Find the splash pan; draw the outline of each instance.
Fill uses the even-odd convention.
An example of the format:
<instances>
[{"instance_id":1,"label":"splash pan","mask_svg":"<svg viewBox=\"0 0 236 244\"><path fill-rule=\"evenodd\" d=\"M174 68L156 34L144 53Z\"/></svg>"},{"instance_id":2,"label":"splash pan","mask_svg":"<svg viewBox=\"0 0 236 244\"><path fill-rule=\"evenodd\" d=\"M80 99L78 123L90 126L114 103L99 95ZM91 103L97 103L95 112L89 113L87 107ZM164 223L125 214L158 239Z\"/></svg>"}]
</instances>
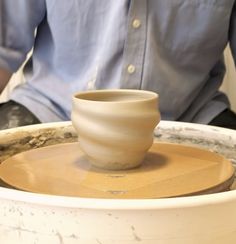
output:
<instances>
[{"instance_id":1,"label":"splash pan","mask_svg":"<svg viewBox=\"0 0 236 244\"><path fill-rule=\"evenodd\" d=\"M78 197L37 193L8 188L2 181L0 189L0 243L16 243L23 244L28 243L81 244L133 244L137 243L148 244L221 244L236 243L236 199L235 182L229 190L218 193L154 199L117 199ZM157 143L170 143L197 148L222 156L235 165L236 159L236 131L208 126L176 122L161 121L155 133ZM62 143L76 143L77 136L70 122L42 124L41 125L29 126L0 132L0 161L5 161L17 154L47 146L58 145ZM164 169L163 163L159 170Z\"/></svg>"}]
</instances>

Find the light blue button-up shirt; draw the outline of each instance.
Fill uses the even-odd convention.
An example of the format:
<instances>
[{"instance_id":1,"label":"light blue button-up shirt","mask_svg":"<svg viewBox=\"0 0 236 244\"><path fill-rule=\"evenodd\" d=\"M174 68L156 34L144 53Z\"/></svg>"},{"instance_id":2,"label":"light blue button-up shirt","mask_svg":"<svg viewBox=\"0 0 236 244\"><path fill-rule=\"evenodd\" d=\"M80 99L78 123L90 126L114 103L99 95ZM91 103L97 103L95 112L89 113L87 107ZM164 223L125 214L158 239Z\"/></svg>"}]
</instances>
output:
<instances>
[{"instance_id":1,"label":"light blue button-up shirt","mask_svg":"<svg viewBox=\"0 0 236 244\"><path fill-rule=\"evenodd\" d=\"M24 71L27 83L16 88L11 95L11 99L21 103L34 113L43 122L69 120L71 111L71 96L78 91L92 89L127 88L151 90L160 94L160 109L163 120L177 120L201 123L207 123L228 106L228 101L224 94L218 92L225 71L222 56L223 51L230 40L235 55L236 45L234 0L85 0L0 0L0 66L15 72L25 59L27 53L33 47L33 58L28 62Z\"/></svg>"}]
</instances>

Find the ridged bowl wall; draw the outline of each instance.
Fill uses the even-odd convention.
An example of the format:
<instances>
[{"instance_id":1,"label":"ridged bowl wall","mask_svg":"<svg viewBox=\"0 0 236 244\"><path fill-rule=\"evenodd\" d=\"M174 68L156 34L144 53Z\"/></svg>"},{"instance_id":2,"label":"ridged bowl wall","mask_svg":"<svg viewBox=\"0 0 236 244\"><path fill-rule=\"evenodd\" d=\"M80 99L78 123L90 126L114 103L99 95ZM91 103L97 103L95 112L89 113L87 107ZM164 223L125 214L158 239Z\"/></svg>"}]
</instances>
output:
<instances>
[{"instance_id":1,"label":"ridged bowl wall","mask_svg":"<svg viewBox=\"0 0 236 244\"><path fill-rule=\"evenodd\" d=\"M160 120L160 114L158 110L158 94L149 91L135 90L126 90L102 90L82 92L76 94L73 98L72 123L78 134L81 148L88 157L92 164L101 168L115 170L126 169L136 167L142 163L146 153L153 143L153 133L154 129Z\"/></svg>"}]
</instances>

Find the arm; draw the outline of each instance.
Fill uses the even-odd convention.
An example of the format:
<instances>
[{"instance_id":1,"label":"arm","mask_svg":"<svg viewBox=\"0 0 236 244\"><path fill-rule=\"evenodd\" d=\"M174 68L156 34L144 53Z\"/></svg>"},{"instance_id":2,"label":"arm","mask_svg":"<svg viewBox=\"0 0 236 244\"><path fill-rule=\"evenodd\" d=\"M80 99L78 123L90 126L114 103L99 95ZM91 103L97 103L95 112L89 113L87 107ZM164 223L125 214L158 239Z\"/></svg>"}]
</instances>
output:
<instances>
[{"instance_id":1,"label":"arm","mask_svg":"<svg viewBox=\"0 0 236 244\"><path fill-rule=\"evenodd\" d=\"M25 60L28 52L30 51L34 44L35 30L40 23L44 18L46 14L46 9L45 0L0 0L0 94L3 89L7 83L12 73L18 70L18 69Z\"/></svg>"},{"instance_id":2,"label":"arm","mask_svg":"<svg viewBox=\"0 0 236 244\"><path fill-rule=\"evenodd\" d=\"M9 81L12 74L12 73L4 69L0 68L0 94L1 94L8 82Z\"/></svg>"},{"instance_id":3,"label":"arm","mask_svg":"<svg viewBox=\"0 0 236 244\"><path fill-rule=\"evenodd\" d=\"M234 64L236 64L236 1L235 1L231 16L229 32L229 42L232 54L234 60Z\"/></svg>"}]
</instances>

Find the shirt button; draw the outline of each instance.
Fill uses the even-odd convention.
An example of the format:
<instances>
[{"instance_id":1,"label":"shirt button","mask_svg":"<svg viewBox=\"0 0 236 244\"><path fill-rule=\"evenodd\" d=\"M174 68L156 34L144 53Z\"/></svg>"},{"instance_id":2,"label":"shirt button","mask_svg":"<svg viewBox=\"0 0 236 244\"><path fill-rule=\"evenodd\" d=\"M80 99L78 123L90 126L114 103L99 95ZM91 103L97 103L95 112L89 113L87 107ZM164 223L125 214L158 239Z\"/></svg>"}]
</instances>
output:
<instances>
[{"instance_id":1,"label":"shirt button","mask_svg":"<svg viewBox=\"0 0 236 244\"><path fill-rule=\"evenodd\" d=\"M141 21L138 19L134 19L132 23L133 28L137 28L136 29L140 27L141 25Z\"/></svg>"},{"instance_id":2,"label":"shirt button","mask_svg":"<svg viewBox=\"0 0 236 244\"><path fill-rule=\"evenodd\" d=\"M135 66L130 64L129 66L128 64L127 70L129 74L133 74L134 73L136 68L135 67Z\"/></svg>"}]
</instances>

